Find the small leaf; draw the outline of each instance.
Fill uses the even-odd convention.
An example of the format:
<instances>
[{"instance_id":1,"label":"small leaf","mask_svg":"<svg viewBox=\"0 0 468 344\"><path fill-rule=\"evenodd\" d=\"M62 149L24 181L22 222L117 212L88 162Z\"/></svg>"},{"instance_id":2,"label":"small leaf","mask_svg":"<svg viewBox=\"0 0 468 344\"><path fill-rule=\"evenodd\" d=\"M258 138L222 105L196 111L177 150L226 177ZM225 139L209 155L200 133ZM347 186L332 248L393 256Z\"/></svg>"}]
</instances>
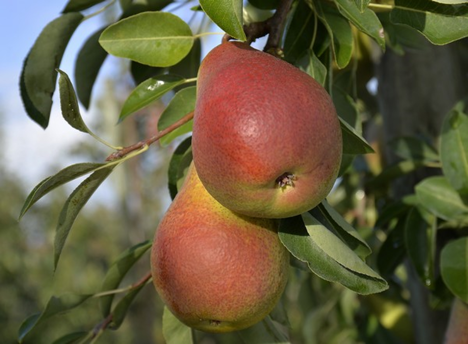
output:
<instances>
[{"instance_id":1,"label":"small leaf","mask_svg":"<svg viewBox=\"0 0 468 344\"><path fill-rule=\"evenodd\" d=\"M375 40L379 45L383 49L385 49L385 42L382 24L375 13L367 7L362 13L361 11L352 0L335 0L339 10L342 14L345 17L352 23L360 30Z\"/></svg>"},{"instance_id":2,"label":"small leaf","mask_svg":"<svg viewBox=\"0 0 468 344\"><path fill-rule=\"evenodd\" d=\"M406 252L405 241L405 225L406 216L404 216L398 222L395 226L390 232L380 248L377 257L377 264L378 270L382 275L387 276L392 274L397 267L403 260L405 257Z\"/></svg>"},{"instance_id":3,"label":"small leaf","mask_svg":"<svg viewBox=\"0 0 468 344\"><path fill-rule=\"evenodd\" d=\"M102 285L101 291L113 290L117 288L129 270L141 257L151 246L151 241L145 241L133 246L123 252L112 265L107 272ZM109 315L114 295L110 294L100 298L100 304L103 317L107 317Z\"/></svg>"},{"instance_id":4,"label":"small leaf","mask_svg":"<svg viewBox=\"0 0 468 344\"><path fill-rule=\"evenodd\" d=\"M355 228L350 225L334 208L330 206L326 200L324 200L316 207L316 212L320 212L321 215L324 216L331 225L334 231L359 257L364 258L370 255L372 252L370 248L363 238L360 235Z\"/></svg>"},{"instance_id":5,"label":"small leaf","mask_svg":"<svg viewBox=\"0 0 468 344\"><path fill-rule=\"evenodd\" d=\"M53 176L47 178L42 181L31 191L26 200L20 213L19 219L29 210L29 208L45 195L54 189L68 182L105 166L105 163L79 163L67 167L59 172Z\"/></svg>"},{"instance_id":6,"label":"small leaf","mask_svg":"<svg viewBox=\"0 0 468 344\"><path fill-rule=\"evenodd\" d=\"M243 28L243 19L242 15L243 9L243 0L199 0L200 4L204 11L210 19L229 35L242 41L246 41L246 37Z\"/></svg>"},{"instance_id":7,"label":"small leaf","mask_svg":"<svg viewBox=\"0 0 468 344\"><path fill-rule=\"evenodd\" d=\"M456 220L468 215L468 206L465 205L457 192L452 187L444 176L437 176L433 177L428 177L415 186L416 195L422 207L423 207L435 215L445 220Z\"/></svg>"},{"instance_id":8,"label":"small leaf","mask_svg":"<svg viewBox=\"0 0 468 344\"><path fill-rule=\"evenodd\" d=\"M415 207L408 214L405 225L405 240L406 250L423 284L430 289L434 288L435 277L434 272L435 246L436 220L433 215L422 209Z\"/></svg>"},{"instance_id":9,"label":"small leaf","mask_svg":"<svg viewBox=\"0 0 468 344\"><path fill-rule=\"evenodd\" d=\"M22 98L29 116L45 129L48 125L52 104L52 97L55 90L57 77L56 68L58 68L69 40L84 17L79 13L74 12L65 14L49 23L42 31L31 49L25 61L20 81Z\"/></svg>"},{"instance_id":10,"label":"small leaf","mask_svg":"<svg viewBox=\"0 0 468 344\"><path fill-rule=\"evenodd\" d=\"M438 161L439 157L437 151L432 147L427 144L424 140L414 137L399 137L389 142L389 148L393 150L395 154L402 158L406 160L417 160Z\"/></svg>"},{"instance_id":11,"label":"small leaf","mask_svg":"<svg viewBox=\"0 0 468 344\"><path fill-rule=\"evenodd\" d=\"M343 139L343 154L352 154L356 155L360 154L375 153L375 152L368 142L352 127L343 119L339 118L340 120L341 127Z\"/></svg>"},{"instance_id":12,"label":"small leaf","mask_svg":"<svg viewBox=\"0 0 468 344\"><path fill-rule=\"evenodd\" d=\"M58 315L70 310L80 305L85 301L93 295L81 295L68 293L62 295L58 297L54 296L51 297L42 313L34 315L28 318L21 326L19 333L19 342L21 343L29 333L34 330L34 328L41 324L46 320L56 315Z\"/></svg>"},{"instance_id":13,"label":"small leaf","mask_svg":"<svg viewBox=\"0 0 468 344\"><path fill-rule=\"evenodd\" d=\"M123 106L119 117L119 121L123 120L131 114L147 106L158 99L163 95L185 81L182 77L174 75L167 74L158 76L148 79L137 86L130 94Z\"/></svg>"},{"instance_id":14,"label":"small leaf","mask_svg":"<svg viewBox=\"0 0 468 344\"><path fill-rule=\"evenodd\" d=\"M453 294L468 304L468 238L465 237L448 243L442 250L441 255L441 274L444 282Z\"/></svg>"},{"instance_id":15,"label":"small leaf","mask_svg":"<svg viewBox=\"0 0 468 344\"><path fill-rule=\"evenodd\" d=\"M65 120L74 128L78 130L86 133L90 133L90 132L83 120L80 113L79 107L74 89L72 84L67 74L59 69L56 70L60 73L59 84L60 101L62 114Z\"/></svg>"},{"instance_id":16,"label":"small leaf","mask_svg":"<svg viewBox=\"0 0 468 344\"><path fill-rule=\"evenodd\" d=\"M99 72L108 54L101 46L98 41L100 36L106 27L104 27L93 34L88 38L81 48L76 59L74 75L75 77L76 89L78 97L81 102L86 109L89 109L93 87Z\"/></svg>"},{"instance_id":17,"label":"small leaf","mask_svg":"<svg viewBox=\"0 0 468 344\"><path fill-rule=\"evenodd\" d=\"M163 330L162 328L164 338L167 344L194 344L194 340L192 330L191 328L185 325L176 318L167 307L164 307L163 318L162 322Z\"/></svg>"},{"instance_id":18,"label":"small leaf","mask_svg":"<svg viewBox=\"0 0 468 344\"><path fill-rule=\"evenodd\" d=\"M442 167L445 175L450 183L455 189L459 193L464 197L468 197L468 117L463 111L464 103L458 103L445 118L442 126L441 141L440 147Z\"/></svg>"},{"instance_id":19,"label":"small leaf","mask_svg":"<svg viewBox=\"0 0 468 344\"><path fill-rule=\"evenodd\" d=\"M187 152L191 150L191 137L189 137L182 142L181 142L174 152L171 159L169 163L168 174L168 186L170 193L171 198L174 199L177 194L180 176L180 172L181 168L187 167L189 166L181 166L182 162L185 162L184 157ZM186 162L189 164L191 162Z\"/></svg>"},{"instance_id":20,"label":"small leaf","mask_svg":"<svg viewBox=\"0 0 468 344\"><path fill-rule=\"evenodd\" d=\"M246 329L237 332L241 338L243 343L248 344L273 344L290 344L290 341L286 333L281 330L280 324L273 320L268 315L266 318L254 325Z\"/></svg>"},{"instance_id":21,"label":"small leaf","mask_svg":"<svg viewBox=\"0 0 468 344\"><path fill-rule=\"evenodd\" d=\"M124 19L108 27L102 34L99 41L103 48L109 53L118 57L127 58L146 65L157 67L168 67L176 64L184 58L190 51L192 47L194 39L190 27L178 17L170 13L156 12L145 12Z\"/></svg>"},{"instance_id":22,"label":"small leaf","mask_svg":"<svg viewBox=\"0 0 468 344\"><path fill-rule=\"evenodd\" d=\"M113 165L95 172L85 180L74 190L65 203L60 214L55 236L54 245L54 268L56 268L64 245L73 224L77 216L83 207L101 184L110 174L115 166Z\"/></svg>"},{"instance_id":23,"label":"small leaf","mask_svg":"<svg viewBox=\"0 0 468 344\"><path fill-rule=\"evenodd\" d=\"M463 38L468 36L468 19L467 12L468 4L464 3L455 5L443 4L432 1L406 0L395 0L395 6L390 15L390 19L395 24L403 24L412 27L420 32L432 43L438 45L446 44Z\"/></svg>"},{"instance_id":24,"label":"small leaf","mask_svg":"<svg viewBox=\"0 0 468 344\"><path fill-rule=\"evenodd\" d=\"M112 321L109 328L116 330L120 327L126 316L128 310L134 299L146 284L144 283L134 289L130 291L120 300L116 306L112 311Z\"/></svg>"},{"instance_id":25,"label":"small leaf","mask_svg":"<svg viewBox=\"0 0 468 344\"><path fill-rule=\"evenodd\" d=\"M325 66L317 57L312 50L309 49L299 60L298 63L299 68L308 74L312 77L323 86L325 85L327 73L327 70Z\"/></svg>"},{"instance_id":26,"label":"small leaf","mask_svg":"<svg viewBox=\"0 0 468 344\"><path fill-rule=\"evenodd\" d=\"M310 236L301 217L296 217L280 220L279 237L281 241L295 258L307 263L311 271L327 281L338 283L360 294L370 294L380 292L388 288L386 281L379 277L371 277L365 274L361 274L348 269L339 263L325 252L319 246ZM334 250L338 250L343 248L352 254L355 254L336 237L331 237L331 241L327 245ZM357 270L363 270L370 274L379 276L368 267L364 269L361 265ZM357 255L353 265L362 264L356 263L359 259ZM325 230L319 228L320 234ZM314 221L311 215L308 220ZM338 239L338 245L333 248ZM321 224L316 224L318 228ZM361 261L364 266L365 263Z\"/></svg>"},{"instance_id":27,"label":"small leaf","mask_svg":"<svg viewBox=\"0 0 468 344\"><path fill-rule=\"evenodd\" d=\"M63 11L61 12L65 13L72 12L77 12L82 11L91 7L97 4L104 2L106 0L69 0L66 5Z\"/></svg>"},{"instance_id":28,"label":"small leaf","mask_svg":"<svg viewBox=\"0 0 468 344\"><path fill-rule=\"evenodd\" d=\"M173 124L195 109L196 93L196 86L188 87L181 90L176 94L162 114L158 122L158 130L161 131ZM159 141L162 146L166 146L176 138L182 135L192 131L193 123L193 119L173 131L167 135L163 136Z\"/></svg>"},{"instance_id":29,"label":"small leaf","mask_svg":"<svg viewBox=\"0 0 468 344\"><path fill-rule=\"evenodd\" d=\"M67 334L55 340L52 344L76 344L80 343L80 340L84 339L88 334L88 332L82 331L78 331L80 332L75 332Z\"/></svg>"}]
</instances>

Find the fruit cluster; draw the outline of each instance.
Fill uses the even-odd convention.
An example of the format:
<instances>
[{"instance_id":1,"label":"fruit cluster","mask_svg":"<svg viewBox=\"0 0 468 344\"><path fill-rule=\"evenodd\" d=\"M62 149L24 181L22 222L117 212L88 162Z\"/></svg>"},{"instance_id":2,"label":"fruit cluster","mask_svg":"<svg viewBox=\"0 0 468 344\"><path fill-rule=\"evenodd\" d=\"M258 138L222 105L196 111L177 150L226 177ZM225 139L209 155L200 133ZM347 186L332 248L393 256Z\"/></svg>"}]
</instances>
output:
<instances>
[{"instance_id":1,"label":"fruit cluster","mask_svg":"<svg viewBox=\"0 0 468 344\"><path fill-rule=\"evenodd\" d=\"M203 61L199 71L192 143L193 159L184 184L158 227L152 250L152 275L157 291L172 312L184 323L196 329L212 332L225 332L246 328L263 319L276 305L285 287L288 275L289 255L277 236L278 219L299 215L313 208L327 196L336 180L341 161L342 145L340 124L332 101L324 88L310 76L284 61L240 42L224 42L209 53Z\"/></svg>"}]
</instances>

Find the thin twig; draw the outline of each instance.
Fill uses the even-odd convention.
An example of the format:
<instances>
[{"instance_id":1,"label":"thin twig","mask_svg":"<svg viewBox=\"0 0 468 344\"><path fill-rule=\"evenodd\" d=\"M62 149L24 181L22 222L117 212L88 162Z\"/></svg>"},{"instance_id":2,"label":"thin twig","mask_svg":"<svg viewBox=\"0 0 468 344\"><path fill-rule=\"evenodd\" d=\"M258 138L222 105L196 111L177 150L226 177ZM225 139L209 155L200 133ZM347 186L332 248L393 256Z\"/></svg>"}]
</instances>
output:
<instances>
[{"instance_id":1,"label":"thin twig","mask_svg":"<svg viewBox=\"0 0 468 344\"><path fill-rule=\"evenodd\" d=\"M146 146L149 146L159 140L159 139L173 131L189 121L193 118L194 112L192 111L176 122L171 125L167 128L159 132L155 135L146 140L144 140L123 148L109 155L106 159L106 161L113 161L124 157L131 152L138 150Z\"/></svg>"}]
</instances>

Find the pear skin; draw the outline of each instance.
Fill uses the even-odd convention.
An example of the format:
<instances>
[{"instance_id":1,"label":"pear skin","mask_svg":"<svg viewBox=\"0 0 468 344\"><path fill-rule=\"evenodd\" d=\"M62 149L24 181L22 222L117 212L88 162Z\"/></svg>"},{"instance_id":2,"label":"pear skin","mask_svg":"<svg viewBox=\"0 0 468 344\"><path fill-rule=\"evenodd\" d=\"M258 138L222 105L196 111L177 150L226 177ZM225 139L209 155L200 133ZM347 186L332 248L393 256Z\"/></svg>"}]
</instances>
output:
<instances>
[{"instance_id":1,"label":"pear skin","mask_svg":"<svg viewBox=\"0 0 468 344\"><path fill-rule=\"evenodd\" d=\"M198 75L196 104L194 119L192 147L194 160L200 179L211 195L227 208L247 216L267 218L284 218L300 214L314 207L328 195L335 181L340 167L342 152L342 141L340 124L332 100L323 87L311 77L288 63L269 54L256 50L242 42L225 42L213 49L202 62Z\"/></svg>"},{"instance_id":2,"label":"pear skin","mask_svg":"<svg viewBox=\"0 0 468 344\"><path fill-rule=\"evenodd\" d=\"M207 332L227 332L246 328L262 320L276 305L286 285L289 265L289 254L279 240L277 233L277 220L253 218L237 215L217 202L206 190L200 181L192 163L182 187L159 225L155 235L151 256L151 267L154 285L163 301L177 318L190 327Z\"/></svg>"},{"instance_id":3,"label":"pear skin","mask_svg":"<svg viewBox=\"0 0 468 344\"><path fill-rule=\"evenodd\" d=\"M448 327L445 334L444 344L468 344L468 304L457 298L455 298L452 308L449 321Z\"/></svg>"}]
</instances>

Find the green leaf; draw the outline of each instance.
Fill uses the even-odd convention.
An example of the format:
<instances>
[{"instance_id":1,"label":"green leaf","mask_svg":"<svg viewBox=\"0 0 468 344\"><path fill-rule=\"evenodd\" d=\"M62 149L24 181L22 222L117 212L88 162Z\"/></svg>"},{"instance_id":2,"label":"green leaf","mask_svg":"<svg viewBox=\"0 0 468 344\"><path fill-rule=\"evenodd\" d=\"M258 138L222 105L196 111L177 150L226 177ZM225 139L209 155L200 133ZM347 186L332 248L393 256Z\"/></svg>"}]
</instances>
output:
<instances>
[{"instance_id":1,"label":"green leaf","mask_svg":"<svg viewBox=\"0 0 468 344\"><path fill-rule=\"evenodd\" d=\"M377 266L378 270L382 275L387 276L392 274L397 267L402 262L405 257L406 252L405 241L405 237L406 215L399 220L395 226L390 232L380 248L377 257Z\"/></svg>"},{"instance_id":2,"label":"green leaf","mask_svg":"<svg viewBox=\"0 0 468 344\"><path fill-rule=\"evenodd\" d=\"M365 139L352 127L343 119L339 118L342 132L343 142L343 154L352 154L356 155L360 154L375 153L373 149Z\"/></svg>"},{"instance_id":3,"label":"green leaf","mask_svg":"<svg viewBox=\"0 0 468 344\"><path fill-rule=\"evenodd\" d=\"M56 315L58 315L70 310L80 305L92 296L88 294L86 295L81 295L68 293L60 296L59 297L53 296L50 298L43 312L39 314L34 315L25 320L21 326L19 332L19 342L21 343L29 333L34 330L37 326L41 324L46 320Z\"/></svg>"},{"instance_id":4,"label":"green leaf","mask_svg":"<svg viewBox=\"0 0 468 344\"><path fill-rule=\"evenodd\" d=\"M201 59L201 43L200 39L196 39L188 55L182 59L179 63L169 68L169 73L172 74L182 76L185 78L193 78L197 77L200 65Z\"/></svg>"},{"instance_id":5,"label":"green leaf","mask_svg":"<svg viewBox=\"0 0 468 344\"><path fill-rule=\"evenodd\" d=\"M103 48L109 53L118 57L127 58L146 65L157 67L168 67L176 64L184 58L190 51L192 47L194 39L190 27L178 17L170 13L158 12L145 12L124 19L108 27L101 35L99 41Z\"/></svg>"},{"instance_id":6,"label":"green leaf","mask_svg":"<svg viewBox=\"0 0 468 344\"><path fill-rule=\"evenodd\" d=\"M361 13L365 11L370 2L370 0L354 0L356 5L359 9Z\"/></svg>"},{"instance_id":7,"label":"green leaf","mask_svg":"<svg viewBox=\"0 0 468 344\"><path fill-rule=\"evenodd\" d=\"M462 101L456 105L445 118L442 127L440 147L442 167L445 175L454 189L464 197L468 197L468 116L463 112L464 104Z\"/></svg>"},{"instance_id":8,"label":"green leaf","mask_svg":"<svg viewBox=\"0 0 468 344\"><path fill-rule=\"evenodd\" d=\"M150 78L151 78L155 77L159 75L163 75L166 71L167 73L167 68L157 67L152 67L145 65L139 63L131 60L130 71L133 79L136 85L138 85Z\"/></svg>"},{"instance_id":9,"label":"green leaf","mask_svg":"<svg viewBox=\"0 0 468 344\"><path fill-rule=\"evenodd\" d=\"M312 77L323 86L325 85L327 73L327 69L325 65L318 59L313 50L309 49L298 61L297 63L300 69L308 74Z\"/></svg>"},{"instance_id":10,"label":"green leaf","mask_svg":"<svg viewBox=\"0 0 468 344\"><path fill-rule=\"evenodd\" d=\"M405 161L401 161L386 168L378 175L372 179L367 182L367 186L372 188L375 187L379 187L383 185L383 184L387 184L399 177L403 176L412 172L419 168L424 166L426 163L423 161L419 161L407 160Z\"/></svg>"},{"instance_id":11,"label":"green leaf","mask_svg":"<svg viewBox=\"0 0 468 344\"><path fill-rule=\"evenodd\" d=\"M176 94L162 114L158 122L158 130L161 131L173 124L195 109L196 93L196 87L192 86L183 89ZM168 134L162 137L159 141L162 146L166 146L176 138L182 135L192 131L193 119Z\"/></svg>"},{"instance_id":12,"label":"green leaf","mask_svg":"<svg viewBox=\"0 0 468 344\"><path fill-rule=\"evenodd\" d=\"M273 344L271 343L280 344L290 344L290 341L286 333L281 329L281 325L275 321L270 318L272 317L268 316L263 319L263 320L252 326L246 329L237 332L241 338L242 342L246 344Z\"/></svg>"},{"instance_id":13,"label":"green leaf","mask_svg":"<svg viewBox=\"0 0 468 344\"><path fill-rule=\"evenodd\" d=\"M423 140L419 138L413 137L406 137L402 136L394 139L388 143L390 149L392 149L395 154L402 158L406 160L418 160L437 161L439 160L439 156L437 152L434 148L430 146Z\"/></svg>"},{"instance_id":14,"label":"green leaf","mask_svg":"<svg viewBox=\"0 0 468 344\"><path fill-rule=\"evenodd\" d=\"M54 243L54 268L56 268L64 245L70 230L77 216L83 207L101 184L110 174L115 166L113 165L108 167L98 170L80 184L72 193L66 201L61 211L56 231Z\"/></svg>"},{"instance_id":15,"label":"green leaf","mask_svg":"<svg viewBox=\"0 0 468 344\"><path fill-rule=\"evenodd\" d=\"M243 28L243 19L242 15L243 7L243 0L199 0L200 4L204 11L213 21L216 24L224 31L231 36L242 41L246 41L246 37Z\"/></svg>"},{"instance_id":16,"label":"green leaf","mask_svg":"<svg viewBox=\"0 0 468 344\"><path fill-rule=\"evenodd\" d=\"M81 102L86 109L89 109L93 87L99 72L108 54L101 46L98 41L100 36L106 27L104 27L93 34L88 38L81 48L76 59L74 75L75 77L76 89L78 97Z\"/></svg>"},{"instance_id":17,"label":"green leaf","mask_svg":"<svg viewBox=\"0 0 468 344\"><path fill-rule=\"evenodd\" d=\"M468 215L468 207L463 202L460 196L453 188L444 176L433 176L425 179L416 185L415 189L420 205L438 217L447 220L456 220Z\"/></svg>"},{"instance_id":18,"label":"green leaf","mask_svg":"<svg viewBox=\"0 0 468 344\"><path fill-rule=\"evenodd\" d=\"M280 2L280 0L249 0L249 3L259 9L268 10L276 9L278 6Z\"/></svg>"},{"instance_id":19,"label":"green leaf","mask_svg":"<svg viewBox=\"0 0 468 344\"><path fill-rule=\"evenodd\" d=\"M181 163L187 160L183 159L186 153L191 150L191 137L189 137L179 144L179 145L175 150L173 154L169 163L168 172L168 186L171 198L174 199L177 194L180 175ZM189 166L182 166L184 168ZM191 162L186 162L189 164Z\"/></svg>"},{"instance_id":20,"label":"green leaf","mask_svg":"<svg viewBox=\"0 0 468 344\"><path fill-rule=\"evenodd\" d=\"M326 200L323 200L316 208L311 214L313 215L319 213L329 222L333 230L340 239L351 249L356 253L359 257L364 258L370 255L372 252L370 248L363 238L360 235L355 228L350 225L334 208L330 206Z\"/></svg>"},{"instance_id":21,"label":"green leaf","mask_svg":"<svg viewBox=\"0 0 468 344\"><path fill-rule=\"evenodd\" d=\"M75 332L67 334L55 340L52 344L76 344L80 343L80 340L84 339L88 334L88 332L82 331L78 331L80 332Z\"/></svg>"},{"instance_id":22,"label":"green leaf","mask_svg":"<svg viewBox=\"0 0 468 344\"><path fill-rule=\"evenodd\" d=\"M19 219L29 210L29 208L33 205L41 198L48 193L54 189L68 182L105 166L105 163L79 163L67 167L59 172L53 176L47 178L42 181L31 191L26 200L20 213Z\"/></svg>"},{"instance_id":23,"label":"green leaf","mask_svg":"<svg viewBox=\"0 0 468 344\"><path fill-rule=\"evenodd\" d=\"M304 218L308 221L308 229L300 216L281 220L279 231L279 238L292 255L301 261L306 262L311 271L327 281L338 283L360 294L370 294L380 292L389 288L385 280L384 280L355 255L343 242L332 234L324 233L328 230L311 216L306 213ZM351 261L345 262L347 266L351 266L357 270L366 272L363 274L351 270L340 264L335 257L342 261L352 257ZM309 235L316 230L313 238ZM327 253L332 253L333 257Z\"/></svg>"},{"instance_id":24,"label":"green leaf","mask_svg":"<svg viewBox=\"0 0 468 344\"><path fill-rule=\"evenodd\" d=\"M66 13L49 23L42 31L34 44L25 60L20 80L21 94L27 113L33 120L44 128L48 126L52 103L52 97L55 90L57 77L56 68L58 68L69 40L84 17L79 13Z\"/></svg>"},{"instance_id":25,"label":"green leaf","mask_svg":"<svg viewBox=\"0 0 468 344\"><path fill-rule=\"evenodd\" d=\"M381 23L376 14L371 10L367 7L362 13L360 8L357 7L355 2L351 0L335 0L339 10L344 17L345 17L352 23L361 31L368 35L376 41L382 49L385 49L385 42L383 28Z\"/></svg>"},{"instance_id":26,"label":"green leaf","mask_svg":"<svg viewBox=\"0 0 468 344\"><path fill-rule=\"evenodd\" d=\"M59 69L56 70L60 73L59 84L60 101L62 114L65 120L74 128L82 132L90 133L90 131L84 122L81 116L78 103L76 96L75 91L71 82L67 74Z\"/></svg>"},{"instance_id":27,"label":"green leaf","mask_svg":"<svg viewBox=\"0 0 468 344\"><path fill-rule=\"evenodd\" d=\"M106 0L69 0L66 5L63 11L61 12L65 13L72 12L77 12L82 11L91 7L97 4L104 2Z\"/></svg>"},{"instance_id":28,"label":"green leaf","mask_svg":"<svg viewBox=\"0 0 468 344\"><path fill-rule=\"evenodd\" d=\"M147 106L158 99L163 95L185 81L182 77L175 75L165 74L148 79L137 86L130 94L123 106L119 117L119 121L123 120L131 114Z\"/></svg>"},{"instance_id":29,"label":"green leaf","mask_svg":"<svg viewBox=\"0 0 468 344\"><path fill-rule=\"evenodd\" d=\"M465 237L448 243L442 250L441 255L441 274L444 282L453 294L468 304L468 238Z\"/></svg>"},{"instance_id":30,"label":"green leaf","mask_svg":"<svg viewBox=\"0 0 468 344\"><path fill-rule=\"evenodd\" d=\"M436 220L434 216L426 211L415 206L408 214L405 225L405 240L406 250L423 284L432 289L435 284L434 266L436 239Z\"/></svg>"},{"instance_id":31,"label":"green leaf","mask_svg":"<svg viewBox=\"0 0 468 344\"><path fill-rule=\"evenodd\" d=\"M107 272L102 285L101 291L115 290L118 287L122 280L130 269L151 246L151 241L145 241L133 246L123 252L111 266ZM103 317L107 317L110 313L112 302L114 298L114 294L112 294L100 297L100 304Z\"/></svg>"},{"instance_id":32,"label":"green leaf","mask_svg":"<svg viewBox=\"0 0 468 344\"><path fill-rule=\"evenodd\" d=\"M134 289L130 291L120 300L116 306L112 311L112 321L108 328L115 330L119 328L123 322L126 316L128 310L134 299L139 293L146 284L144 283Z\"/></svg>"},{"instance_id":33,"label":"green leaf","mask_svg":"<svg viewBox=\"0 0 468 344\"><path fill-rule=\"evenodd\" d=\"M192 329L181 322L173 315L167 307L164 307L163 317L162 322L163 330L162 328L164 338L167 344L194 344L195 342L193 336Z\"/></svg>"},{"instance_id":34,"label":"green leaf","mask_svg":"<svg viewBox=\"0 0 468 344\"><path fill-rule=\"evenodd\" d=\"M420 32L432 43L438 45L446 44L463 38L468 36L468 4L451 5L438 3L434 1L406 0L395 0L395 6L390 15L391 21L395 24L403 24L412 27Z\"/></svg>"}]
</instances>

